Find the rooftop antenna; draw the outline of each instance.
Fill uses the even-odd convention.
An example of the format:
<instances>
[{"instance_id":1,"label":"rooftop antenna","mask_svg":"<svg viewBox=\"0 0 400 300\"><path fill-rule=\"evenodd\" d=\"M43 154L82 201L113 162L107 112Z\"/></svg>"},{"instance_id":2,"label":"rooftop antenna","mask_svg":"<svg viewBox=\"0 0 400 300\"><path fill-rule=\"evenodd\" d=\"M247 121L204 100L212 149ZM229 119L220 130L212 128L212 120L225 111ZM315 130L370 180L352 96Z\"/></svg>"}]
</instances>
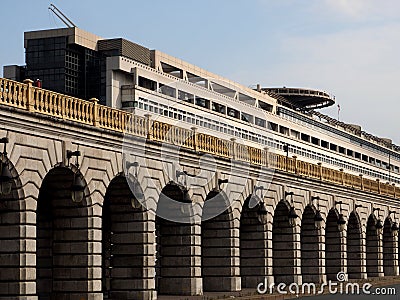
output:
<instances>
[{"instance_id":1,"label":"rooftop antenna","mask_svg":"<svg viewBox=\"0 0 400 300\"><path fill-rule=\"evenodd\" d=\"M54 4L49 4L51 5L47 8L51 11L65 24L68 28L77 27L68 17L57 8Z\"/></svg>"}]
</instances>

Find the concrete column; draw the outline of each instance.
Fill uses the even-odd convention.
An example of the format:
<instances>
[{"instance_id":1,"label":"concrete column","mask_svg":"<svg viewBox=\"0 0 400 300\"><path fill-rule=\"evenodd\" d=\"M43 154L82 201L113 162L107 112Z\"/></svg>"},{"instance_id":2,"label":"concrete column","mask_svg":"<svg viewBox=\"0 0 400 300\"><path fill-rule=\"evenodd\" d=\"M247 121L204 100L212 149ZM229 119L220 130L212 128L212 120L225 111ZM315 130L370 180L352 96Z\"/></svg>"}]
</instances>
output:
<instances>
[{"instance_id":1,"label":"concrete column","mask_svg":"<svg viewBox=\"0 0 400 300\"><path fill-rule=\"evenodd\" d=\"M367 252L366 237L366 233L367 232L363 231L361 233L361 241L360 245L361 249L361 254L360 258L361 262L361 271L360 278L363 279L367 279L368 275L367 274Z\"/></svg>"},{"instance_id":2,"label":"concrete column","mask_svg":"<svg viewBox=\"0 0 400 300\"><path fill-rule=\"evenodd\" d=\"M301 243L300 232L301 228L300 227L300 223L299 223L295 226L293 235L293 252L294 250L293 259L294 263L293 270L293 282L298 284L302 284L301 263Z\"/></svg>"},{"instance_id":3,"label":"concrete column","mask_svg":"<svg viewBox=\"0 0 400 300\"><path fill-rule=\"evenodd\" d=\"M318 243L319 243L318 248L318 266L319 272L318 270L319 276L319 282L321 283L325 283L327 282L327 278L325 264L325 256L326 250L325 245L326 240L325 239L325 229L321 228L321 230L319 230ZM307 282L304 279L303 282Z\"/></svg>"},{"instance_id":4,"label":"concrete column","mask_svg":"<svg viewBox=\"0 0 400 300\"><path fill-rule=\"evenodd\" d=\"M378 265L377 266L377 270L378 274L377 275L378 277L382 277L384 276L383 263L383 233L379 233L378 236L378 246L377 261Z\"/></svg>"},{"instance_id":5,"label":"concrete column","mask_svg":"<svg viewBox=\"0 0 400 300\"><path fill-rule=\"evenodd\" d=\"M273 266L273 245L272 241L273 231L273 223L272 225L273 219L269 215L270 221L269 219L266 227L267 233L267 238L266 245L267 249L266 254L267 261L266 262L266 274L267 284L270 285L274 283Z\"/></svg>"},{"instance_id":6,"label":"concrete column","mask_svg":"<svg viewBox=\"0 0 400 300\"><path fill-rule=\"evenodd\" d=\"M347 258L347 232L346 230L342 230L344 231L340 232L340 260L341 272L343 272L346 274L348 274Z\"/></svg>"},{"instance_id":7,"label":"concrete column","mask_svg":"<svg viewBox=\"0 0 400 300\"><path fill-rule=\"evenodd\" d=\"M241 291L240 263L240 255L239 224L235 225L228 210L220 215L202 223L202 268L204 291Z\"/></svg>"},{"instance_id":8,"label":"concrete column","mask_svg":"<svg viewBox=\"0 0 400 300\"><path fill-rule=\"evenodd\" d=\"M268 256L267 249L268 235L266 225L261 223L258 219L256 210L254 209L251 211L247 210L242 212L240 228L240 273L243 288L248 288L255 289L259 283L264 282L264 281L268 274L267 270L268 266Z\"/></svg>"},{"instance_id":9,"label":"concrete column","mask_svg":"<svg viewBox=\"0 0 400 300\"><path fill-rule=\"evenodd\" d=\"M157 288L159 294L180 295L201 295L203 290L201 274L201 259L200 261L201 251L200 224L183 224L163 220L157 223L158 228L157 233L158 248L157 251L158 260L157 281L158 279Z\"/></svg>"},{"instance_id":10,"label":"concrete column","mask_svg":"<svg viewBox=\"0 0 400 300\"><path fill-rule=\"evenodd\" d=\"M375 225L376 221L373 216L370 216L367 226L366 239L366 259L367 273L368 277L379 277L383 276L383 263L382 234L377 232Z\"/></svg>"},{"instance_id":11,"label":"concrete column","mask_svg":"<svg viewBox=\"0 0 400 300\"><path fill-rule=\"evenodd\" d=\"M142 222L145 212L133 212L128 215L125 210L113 215L112 219L111 254L113 255L110 262L111 266L110 277L110 295L111 299L136 299L144 300L155 299L155 286L154 277L155 273L154 266L154 247L155 237L154 232L155 228L154 221Z\"/></svg>"},{"instance_id":12,"label":"concrete column","mask_svg":"<svg viewBox=\"0 0 400 300\"><path fill-rule=\"evenodd\" d=\"M324 282L324 277L326 280L325 269L321 270L324 264L324 245L325 239L323 234L322 236L322 228L320 229L315 228L315 220L314 222L315 212L310 206L307 206L304 211L302 218L301 229L301 269L303 282L308 283L319 283Z\"/></svg>"},{"instance_id":13,"label":"concrete column","mask_svg":"<svg viewBox=\"0 0 400 300\"><path fill-rule=\"evenodd\" d=\"M396 276L400 275L399 260L398 246L396 245L399 245L399 238L398 234L396 234L394 235L393 246L394 264L394 274L392 275Z\"/></svg>"},{"instance_id":14,"label":"concrete column","mask_svg":"<svg viewBox=\"0 0 400 300\"><path fill-rule=\"evenodd\" d=\"M53 235L52 254L52 284L53 290L52 297L63 300L83 299L91 299L93 300L102 299L101 286L101 259L99 245L95 239L101 239L101 231L93 227L89 228L88 224L91 217L84 212L90 209L83 207L76 207L54 206ZM57 198L55 202L64 202L63 204L75 205L72 200L66 197L61 201ZM69 196L70 191L66 192Z\"/></svg>"},{"instance_id":15,"label":"concrete column","mask_svg":"<svg viewBox=\"0 0 400 300\"><path fill-rule=\"evenodd\" d=\"M300 225L298 224L294 227L290 226L288 218L289 210L288 204L284 201L280 201L275 211L273 223L273 233L272 237L273 245L273 271L275 284L283 283L287 284L296 283L301 284L302 280L301 275L301 261L300 238Z\"/></svg>"},{"instance_id":16,"label":"concrete column","mask_svg":"<svg viewBox=\"0 0 400 300\"><path fill-rule=\"evenodd\" d=\"M31 198L16 200L17 194L15 190L11 195L2 195L0 201L1 209L0 219L0 299L5 300L13 299L36 300L36 271L35 267L36 261L35 257L36 247L36 232L34 224L36 223L36 216L34 212L25 210L25 204L31 204L33 208L35 200Z\"/></svg>"}]
</instances>

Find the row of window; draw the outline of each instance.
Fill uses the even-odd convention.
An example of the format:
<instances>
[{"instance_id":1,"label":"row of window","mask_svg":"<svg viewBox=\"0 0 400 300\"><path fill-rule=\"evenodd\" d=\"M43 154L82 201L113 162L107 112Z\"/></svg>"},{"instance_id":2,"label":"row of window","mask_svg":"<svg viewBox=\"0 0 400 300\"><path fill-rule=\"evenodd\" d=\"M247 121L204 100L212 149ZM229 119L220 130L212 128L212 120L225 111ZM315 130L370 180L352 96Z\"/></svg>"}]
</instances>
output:
<instances>
[{"instance_id":1,"label":"row of window","mask_svg":"<svg viewBox=\"0 0 400 300\"><path fill-rule=\"evenodd\" d=\"M340 146L328 142L288 128L284 126L262 119L215 102L192 94L184 91L178 90L178 99L188 102L207 109L232 117L261 127L266 128L279 133L296 138L305 142L331 150L363 161L384 169L390 169L396 173L400 173L399 167L382 161L380 160ZM322 129L321 126L314 126L317 125L323 125L311 120L307 120L303 117L293 116L294 113L283 108L279 108L279 114L289 120L302 124L315 130ZM148 89L157 90L157 82L144 77L139 76L139 85ZM159 84L159 92L168 96L175 97L176 90L172 87L161 84ZM375 152L382 154L380 150L369 148ZM270 106L265 110L272 111L272 106ZM334 135L331 129L327 134ZM254 141L254 138L249 139ZM260 102L265 105L266 103ZM203 126L198 124L196 125Z\"/></svg>"},{"instance_id":2,"label":"row of window","mask_svg":"<svg viewBox=\"0 0 400 300\"><path fill-rule=\"evenodd\" d=\"M212 111L238 119L262 127L266 128L266 122L264 119L256 117L250 114L243 112L241 112L231 107L219 103L212 100L201 97L178 89L176 96L176 89L170 86L162 84L144 77L140 76L138 77L139 86L153 91L157 91L162 94L193 104L203 108L212 110ZM259 106L264 110L271 112L273 107L265 102L259 101Z\"/></svg>"},{"instance_id":3,"label":"row of window","mask_svg":"<svg viewBox=\"0 0 400 300\"><path fill-rule=\"evenodd\" d=\"M378 153L376 154L387 156L389 155L389 150L384 151L380 146L376 145L357 137L355 137L347 133L331 127L319 122L310 119L296 112L291 111L285 108L280 107L278 110L279 115L290 121L306 126L311 129L316 130L324 134L345 140L350 142L357 146L362 144L362 147L371 152ZM400 161L400 154L391 153L391 158Z\"/></svg>"},{"instance_id":4,"label":"row of window","mask_svg":"<svg viewBox=\"0 0 400 300\"><path fill-rule=\"evenodd\" d=\"M286 143L282 141L246 130L232 125L221 122L172 107L165 105L143 98L139 98L139 100L134 106L147 111L192 124L201 127L213 130L239 138L256 142L268 147L283 150ZM385 180L390 180L397 183L400 183L400 181L395 178L389 178L388 174L387 174L359 166L355 164L312 151L311 150L296 146L290 146L289 151L295 154L342 168L346 169ZM277 131L278 125L272 122L269 126L271 130ZM395 172L399 173L399 168L395 167Z\"/></svg>"},{"instance_id":5,"label":"row of window","mask_svg":"<svg viewBox=\"0 0 400 300\"><path fill-rule=\"evenodd\" d=\"M384 169L389 169L397 173L400 173L399 167L388 163L379 159L366 155L356 151L339 146L333 143L328 142L297 131L286 127L282 125L274 124L274 126L271 126L270 129L283 134L289 136L299 139L303 141L326 149L331 150L350 157L361 160L365 162ZM310 127L310 124L305 124L306 126ZM311 129L316 129L313 125ZM379 154L387 155L388 154L383 153ZM388 161L391 160L388 155ZM377 152L376 150L373 152Z\"/></svg>"},{"instance_id":6,"label":"row of window","mask_svg":"<svg viewBox=\"0 0 400 300\"><path fill-rule=\"evenodd\" d=\"M353 152L353 151L317 138L290 129L284 126L273 123L244 112L241 112L235 109L201 97L196 96L190 93L184 91L178 90L178 99L194 104L203 108L210 109L213 111L265 128L288 136L292 136L305 142L311 143L315 145L353 157L383 168L388 168L389 165L377 159L369 157L358 152ZM139 77L139 86L154 90L157 86L157 82L143 77ZM313 129L317 129L313 124L302 122L301 119L293 120L295 119L291 114L287 114L285 109L280 109L281 115L292 121L295 121ZM176 97L174 88L159 83L159 92L172 97ZM399 172L399 168L391 166L395 172ZM271 106L266 110L272 110L272 106ZM198 124L196 125L203 126Z\"/></svg>"}]
</instances>

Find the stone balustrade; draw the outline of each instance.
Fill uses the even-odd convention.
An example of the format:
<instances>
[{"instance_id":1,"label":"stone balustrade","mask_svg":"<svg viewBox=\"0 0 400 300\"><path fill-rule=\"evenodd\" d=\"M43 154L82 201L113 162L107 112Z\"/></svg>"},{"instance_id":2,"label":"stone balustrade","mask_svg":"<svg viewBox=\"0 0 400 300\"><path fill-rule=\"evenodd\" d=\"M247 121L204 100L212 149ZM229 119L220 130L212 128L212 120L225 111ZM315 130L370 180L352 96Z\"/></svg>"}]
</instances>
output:
<instances>
[{"instance_id":1,"label":"stone balustrade","mask_svg":"<svg viewBox=\"0 0 400 300\"><path fill-rule=\"evenodd\" d=\"M167 143L200 152L208 153L219 156L271 168L305 177L350 187L356 189L396 198L400 197L400 187L387 183L383 183L378 180L373 180L325 167L321 163L313 164L299 160L295 157L288 157L270 152L266 149L257 148L238 143L233 140L225 140L203 133L199 133L194 129L190 130L158 121L152 121L150 116L142 117L120 110L98 104L98 99L83 100L32 86L32 80L27 80L23 83L10 80L0 77L0 104L6 106L22 109L35 113L46 115L61 119L67 120L136 136L145 137L150 141Z\"/></svg>"}]
</instances>

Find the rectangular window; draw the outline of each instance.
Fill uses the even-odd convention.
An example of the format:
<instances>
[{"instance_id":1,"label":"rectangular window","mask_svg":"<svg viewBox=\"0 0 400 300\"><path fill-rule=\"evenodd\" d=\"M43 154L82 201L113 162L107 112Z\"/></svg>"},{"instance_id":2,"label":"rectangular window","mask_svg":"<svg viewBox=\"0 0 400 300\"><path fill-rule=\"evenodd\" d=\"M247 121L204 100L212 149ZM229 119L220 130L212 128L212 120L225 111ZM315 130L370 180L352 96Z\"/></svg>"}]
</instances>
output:
<instances>
[{"instance_id":1,"label":"rectangular window","mask_svg":"<svg viewBox=\"0 0 400 300\"><path fill-rule=\"evenodd\" d=\"M263 119L256 117L255 118L255 124L261 127L264 127L265 129L266 125L266 121Z\"/></svg>"},{"instance_id":2,"label":"rectangular window","mask_svg":"<svg viewBox=\"0 0 400 300\"><path fill-rule=\"evenodd\" d=\"M291 136L297 139L300 139L300 132L297 131L292 129L291 132Z\"/></svg>"},{"instance_id":3,"label":"rectangular window","mask_svg":"<svg viewBox=\"0 0 400 300\"><path fill-rule=\"evenodd\" d=\"M155 91L157 86L157 83L154 81L144 77L140 76L139 77L139 86L150 90Z\"/></svg>"},{"instance_id":4,"label":"rectangular window","mask_svg":"<svg viewBox=\"0 0 400 300\"><path fill-rule=\"evenodd\" d=\"M241 115L241 120L246 122L253 123L253 116L249 114L242 112Z\"/></svg>"},{"instance_id":5,"label":"rectangular window","mask_svg":"<svg viewBox=\"0 0 400 300\"><path fill-rule=\"evenodd\" d=\"M231 117L233 117L239 119L240 113L240 112L235 109L228 107L227 110L227 115Z\"/></svg>"},{"instance_id":6,"label":"rectangular window","mask_svg":"<svg viewBox=\"0 0 400 300\"><path fill-rule=\"evenodd\" d=\"M210 107L210 100L202 98L196 96L195 99L195 101L196 105L197 105L201 107L209 109Z\"/></svg>"},{"instance_id":7,"label":"rectangular window","mask_svg":"<svg viewBox=\"0 0 400 300\"><path fill-rule=\"evenodd\" d=\"M259 107L264 110L270 112L272 112L273 106L264 102L263 102L259 100L258 103Z\"/></svg>"},{"instance_id":8,"label":"rectangular window","mask_svg":"<svg viewBox=\"0 0 400 300\"><path fill-rule=\"evenodd\" d=\"M180 90L178 92L178 99L180 100L184 100L182 101L188 102L193 104L194 102L194 95Z\"/></svg>"},{"instance_id":9,"label":"rectangular window","mask_svg":"<svg viewBox=\"0 0 400 300\"><path fill-rule=\"evenodd\" d=\"M308 142L310 142L310 136L306 134L301 133L301 140Z\"/></svg>"},{"instance_id":10,"label":"rectangular window","mask_svg":"<svg viewBox=\"0 0 400 300\"><path fill-rule=\"evenodd\" d=\"M176 97L176 93L175 89L167 85L161 84L160 82L159 87L159 92L163 94L174 98Z\"/></svg>"},{"instance_id":11,"label":"rectangular window","mask_svg":"<svg viewBox=\"0 0 400 300\"><path fill-rule=\"evenodd\" d=\"M268 125L268 129L272 130L276 132L278 132L278 124L272 122L268 122L267 125Z\"/></svg>"},{"instance_id":12,"label":"rectangular window","mask_svg":"<svg viewBox=\"0 0 400 300\"><path fill-rule=\"evenodd\" d=\"M312 137L311 138L311 143L315 145L319 145L320 144L320 140L318 138Z\"/></svg>"},{"instance_id":13,"label":"rectangular window","mask_svg":"<svg viewBox=\"0 0 400 300\"><path fill-rule=\"evenodd\" d=\"M337 145L331 143L330 146L330 150L337 151Z\"/></svg>"},{"instance_id":14,"label":"rectangular window","mask_svg":"<svg viewBox=\"0 0 400 300\"><path fill-rule=\"evenodd\" d=\"M352 157L353 155L353 151L349 149L347 149L347 155Z\"/></svg>"},{"instance_id":15,"label":"rectangular window","mask_svg":"<svg viewBox=\"0 0 400 300\"><path fill-rule=\"evenodd\" d=\"M223 105L213 102L212 103L212 109L213 111L218 112L222 114L226 114L226 107Z\"/></svg>"}]
</instances>

